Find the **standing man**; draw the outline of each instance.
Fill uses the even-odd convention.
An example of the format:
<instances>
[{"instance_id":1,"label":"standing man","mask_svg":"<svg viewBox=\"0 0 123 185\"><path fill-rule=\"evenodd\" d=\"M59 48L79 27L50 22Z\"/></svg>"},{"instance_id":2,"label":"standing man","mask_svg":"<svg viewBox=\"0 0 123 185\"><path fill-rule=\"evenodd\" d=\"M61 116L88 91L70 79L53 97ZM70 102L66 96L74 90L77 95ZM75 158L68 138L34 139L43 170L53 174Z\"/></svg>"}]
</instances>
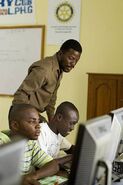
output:
<instances>
[{"instance_id":1,"label":"standing man","mask_svg":"<svg viewBox=\"0 0 123 185\"><path fill-rule=\"evenodd\" d=\"M82 53L82 47L78 41L71 39L66 41L61 45L61 46L59 51L55 54L53 56L47 57L40 61L35 62L29 67L28 74L14 95L13 104L17 104L24 103L30 104L37 108L38 111L42 113L42 112L46 111L48 118L49 122L51 120L54 115L56 99L57 97L57 91L64 71L65 72L70 72L75 66L80 58L80 57Z\"/></svg>"}]
</instances>

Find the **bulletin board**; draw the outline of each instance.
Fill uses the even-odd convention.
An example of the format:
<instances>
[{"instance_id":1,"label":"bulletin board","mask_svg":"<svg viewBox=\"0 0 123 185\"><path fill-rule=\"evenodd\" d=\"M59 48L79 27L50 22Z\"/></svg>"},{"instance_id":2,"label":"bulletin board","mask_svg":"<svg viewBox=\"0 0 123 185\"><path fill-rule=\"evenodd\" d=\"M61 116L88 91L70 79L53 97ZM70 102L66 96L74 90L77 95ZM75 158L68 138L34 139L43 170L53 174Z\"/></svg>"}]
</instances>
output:
<instances>
[{"instance_id":1,"label":"bulletin board","mask_svg":"<svg viewBox=\"0 0 123 185\"><path fill-rule=\"evenodd\" d=\"M9 27L9 26L4 27L0 27L0 95L3 96L7 95L12 96L18 88L26 76L28 71L28 68L32 63L37 61L41 59L44 55L44 48L45 30L45 26L43 25L34 26L32 25L30 26L13 26Z\"/></svg>"}]
</instances>

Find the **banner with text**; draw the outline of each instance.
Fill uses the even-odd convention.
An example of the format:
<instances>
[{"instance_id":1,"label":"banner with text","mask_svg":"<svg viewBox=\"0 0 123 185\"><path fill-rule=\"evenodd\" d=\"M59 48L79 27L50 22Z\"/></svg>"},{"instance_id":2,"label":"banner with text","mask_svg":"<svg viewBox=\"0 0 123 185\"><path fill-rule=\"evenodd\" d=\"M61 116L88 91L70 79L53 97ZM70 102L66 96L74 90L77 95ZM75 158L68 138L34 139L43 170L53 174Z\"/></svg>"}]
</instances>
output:
<instances>
[{"instance_id":1,"label":"banner with text","mask_svg":"<svg viewBox=\"0 0 123 185\"><path fill-rule=\"evenodd\" d=\"M35 22L35 0L0 0L0 25L11 24L34 24Z\"/></svg>"}]
</instances>

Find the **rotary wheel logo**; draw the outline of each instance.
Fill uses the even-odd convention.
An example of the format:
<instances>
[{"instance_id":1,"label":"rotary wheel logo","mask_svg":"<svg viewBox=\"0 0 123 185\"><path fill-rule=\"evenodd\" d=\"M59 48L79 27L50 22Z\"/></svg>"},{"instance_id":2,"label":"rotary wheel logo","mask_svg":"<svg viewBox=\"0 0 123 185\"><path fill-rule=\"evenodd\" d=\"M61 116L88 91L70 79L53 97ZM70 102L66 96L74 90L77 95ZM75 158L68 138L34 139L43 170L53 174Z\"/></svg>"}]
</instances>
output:
<instances>
[{"instance_id":1,"label":"rotary wheel logo","mask_svg":"<svg viewBox=\"0 0 123 185\"><path fill-rule=\"evenodd\" d=\"M73 14L73 8L70 4L66 3L63 3L59 5L56 10L56 15L58 19L59 20L63 22L67 22L68 21L72 18Z\"/></svg>"}]
</instances>

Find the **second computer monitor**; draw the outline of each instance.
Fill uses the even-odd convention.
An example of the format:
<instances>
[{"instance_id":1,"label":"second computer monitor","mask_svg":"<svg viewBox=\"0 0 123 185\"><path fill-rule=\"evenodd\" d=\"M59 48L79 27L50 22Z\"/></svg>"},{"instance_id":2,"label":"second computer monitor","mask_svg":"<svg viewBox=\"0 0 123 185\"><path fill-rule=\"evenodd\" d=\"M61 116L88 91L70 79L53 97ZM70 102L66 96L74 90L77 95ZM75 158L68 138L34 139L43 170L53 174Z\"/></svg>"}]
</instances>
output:
<instances>
[{"instance_id":1,"label":"second computer monitor","mask_svg":"<svg viewBox=\"0 0 123 185\"><path fill-rule=\"evenodd\" d=\"M70 177L68 183L70 185L70 184L75 185L92 185L93 183L96 170L98 162L100 161L104 161L104 162L109 159L108 152L109 151L110 151L109 145L111 136L111 117L107 115L103 115L105 116L98 117L87 121L83 124L80 124L79 127L76 143L75 151L71 169ZM111 177L110 175L110 179L111 181Z\"/></svg>"},{"instance_id":2,"label":"second computer monitor","mask_svg":"<svg viewBox=\"0 0 123 185\"><path fill-rule=\"evenodd\" d=\"M110 112L110 114L112 118L112 124L111 129L112 133L113 137L112 135L112 140L111 142L113 146L111 149L114 150L114 155L119 154L117 153L122 153L123 151L123 108L119 108L119 109L114 110ZM115 156L112 155L113 159L112 157L113 160ZM121 144L121 145L118 144L122 143ZM113 154L113 151L112 152Z\"/></svg>"}]
</instances>

